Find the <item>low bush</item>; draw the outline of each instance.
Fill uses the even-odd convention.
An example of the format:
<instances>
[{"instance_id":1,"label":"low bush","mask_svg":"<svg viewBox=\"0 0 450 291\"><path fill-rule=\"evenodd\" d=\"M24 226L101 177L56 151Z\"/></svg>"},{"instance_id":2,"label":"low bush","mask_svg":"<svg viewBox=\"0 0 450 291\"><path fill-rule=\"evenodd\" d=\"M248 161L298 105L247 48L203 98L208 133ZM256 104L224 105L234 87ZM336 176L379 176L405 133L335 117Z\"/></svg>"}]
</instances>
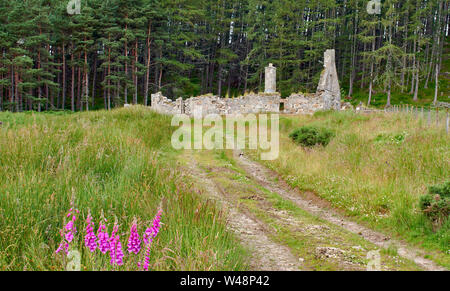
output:
<instances>
[{"instance_id":1,"label":"low bush","mask_svg":"<svg viewBox=\"0 0 450 291\"><path fill-rule=\"evenodd\" d=\"M430 187L429 194L425 195L420 198L419 206L422 212L430 219L439 227L440 227L445 220L448 219L450 212L450 180L444 184Z\"/></svg>"},{"instance_id":2,"label":"low bush","mask_svg":"<svg viewBox=\"0 0 450 291\"><path fill-rule=\"evenodd\" d=\"M325 128L321 128L312 126L305 126L295 130L290 134L290 138L295 142L303 146L308 147L312 147L316 145L321 145L325 147L329 144L331 140L334 136L334 133L330 130Z\"/></svg>"},{"instance_id":3,"label":"low bush","mask_svg":"<svg viewBox=\"0 0 450 291\"><path fill-rule=\"evenodd\" d=\"M441 185L434 186L430 187L430 193L438 195L442 196L440 197L450 198L450 181L447 181L447 182Z\"/></svg>"}]
</instances>

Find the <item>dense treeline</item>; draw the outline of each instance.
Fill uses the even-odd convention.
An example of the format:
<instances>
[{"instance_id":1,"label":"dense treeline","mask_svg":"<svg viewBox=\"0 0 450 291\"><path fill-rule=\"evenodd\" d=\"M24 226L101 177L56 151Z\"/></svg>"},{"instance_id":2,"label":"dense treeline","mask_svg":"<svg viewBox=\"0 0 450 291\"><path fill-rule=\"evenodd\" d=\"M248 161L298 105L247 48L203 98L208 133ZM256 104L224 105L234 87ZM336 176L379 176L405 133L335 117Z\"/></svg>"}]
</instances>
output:
<instances>
[{"instance_id":1,"label":"dense treeline","mask_svg":"<svg viewBox=\"0 0 450 291\"><path fill-rule=\"evenodd\" d=\"M69 0L0 0L0 110L52 110L56 109L87 110L94 108L110 108L126 103L140 103L148 105L150 93L158 91L172 97L197 95L211 92L223 96L235 96L251 90L262 90L264 68L270 61L278 67L278 86L283 95L298 91L309 91L315 89L322 66L324 49L336 48L339 77L350 97L359 87L368 91L369 102L374 91L385 91L389 106L391 91L401 91L417 101L419 89L435 85L435 99L439 91L437 79L441 70L443 52L449 31L449 0L382 0L381 15L370 15L366 9L368 0L312 0L304 1L280 0L81 0L81 15L68 15L66 8Z\"/></svg>"}]
</instances>

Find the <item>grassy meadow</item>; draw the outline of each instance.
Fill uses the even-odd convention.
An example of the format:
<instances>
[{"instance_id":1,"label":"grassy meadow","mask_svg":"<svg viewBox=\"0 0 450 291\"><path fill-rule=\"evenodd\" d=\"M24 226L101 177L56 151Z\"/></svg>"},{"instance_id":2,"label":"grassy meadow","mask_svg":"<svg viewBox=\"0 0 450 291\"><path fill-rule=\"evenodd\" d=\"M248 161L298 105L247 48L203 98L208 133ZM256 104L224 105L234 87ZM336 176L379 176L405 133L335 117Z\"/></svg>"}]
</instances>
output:
<instances>
[{"instance_id":1,"label":"grassy meadow","mask_svg":"<svg viewBox=\"0 0 450 291\"><path fill-rule=\"evenodd\" d=\"M419 211L418 204L420 196L427 193L428 186L445 182L450 179L450 136L445 133L445 127L427 126L426 120L416 119L411 115L395 114L383 114L363 115L350 112L320 112L313 116L280 116L281 137L280 158L274 161L264 161L265 164L282 175L291 185L305 191L310 191L327 200L356 220L391 235L406 239L429 250L430 258L445 266L450 267L450 223L448 219L439 230L434 229L432 223ZM295 129L305 125L311 125L328 128L334 131L336 136L326 148L319 146L311 148L304 148L296 144L289 138L289 134Z\"/></svg>"},{"instance_id":2,"label":"grassy meadow","mask_svg":"<svg viewBox=\"0 0 450 291\"><path fill-rule=\"evenodd\" d=\"M66 262L61 254L54 254L61 240L60 231L72 201L79 210L74 248L80 251L82 270L111 270L108 254L100 256L96 259L88 253L83 240L86 217L90 211L94 219L96 232L102 212L108 220L108 231L112 231L112 225L116 220L120 225L119 232L125 255L125 265L118 269L137 270L136 258L128 258L127 243L130 227L134 218L138 218L138 229L140 234L150 223L162 203L162 229L151 247L150 270L243 270L247 268L245 250L241 249L234 236L226 231L224 215L212 204L190 190L190 185L177 170L175 158L176 154L170 145L170 137L173 130L170 126L170 119L154 113L142 106L127 109L72 114L68 113L0 113L0 177L0 270L64 270Z\"/></svg>"},{"instance_id":3,"label":"grassy meadow","mask_svg":"<svg viewBox=\"0 0 450 291\"><path fill-rule=\"evenodd\" d=\"M139 234L150 224L158 209L162 205L162 228L152 246L150 260L150 270L246 270L248 266L248 253L226 229L226 217L214 204L192 190L192 181L182 175L178 166L180 155L170 146L170 138L174 129L170 125L170 119L140 106L115 110L78 113L0 113L0 239L0 270L64 270L67 263L63 255L55 253L61 240L60 233L72 200L79 211L74 248L82 253L81 265L83 270L112 270L117 268L109 265L109 255L91 256L84 246L83 238L86 218L89 212L94 218L96 232L102 212L107 221L109 233L116 220L120 225L120 236L125 255L125 265L118 269L137 270L136 259L128 254L126 245L133 220L137 217ZM446 267L450 267L450 223L448 219L438 230L418 209L419 197L427 192L429 186L449 181L450 174L450 142L442 122L439 127L427 125L427 121L404 114L376 114L366 115L349 112L321 112L311 116L280 116L281 138L280 157L276 161L260 161L280 174L294 187L313 192L358 221L387 234L407 240L428 250L429 258ZM329 128L336 134L327 147L304 148L294 143L288 136L292 131L304 125L310 125ZM250 151L256 160L261 155Z\"/></svg>"}]
</instances>

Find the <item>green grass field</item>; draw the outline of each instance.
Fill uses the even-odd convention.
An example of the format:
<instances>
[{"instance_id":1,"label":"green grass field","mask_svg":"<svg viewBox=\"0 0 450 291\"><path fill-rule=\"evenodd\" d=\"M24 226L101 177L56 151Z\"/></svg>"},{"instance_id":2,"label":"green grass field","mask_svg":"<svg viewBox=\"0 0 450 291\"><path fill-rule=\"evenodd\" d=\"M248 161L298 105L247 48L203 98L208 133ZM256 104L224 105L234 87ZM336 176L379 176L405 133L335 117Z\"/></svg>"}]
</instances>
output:
<instances>
[{"instance_id":1,"label":"green grass field","mask_svg":"<svg viewBox=\"0 0 450 291\"><path fill-rule=\"evenodd\" d=\"M61 256L54 254L61 240L59 233L72 198L80 212L77 224L78 231L74 248L82 253L82 270L110 270L109 256L105 255L98 260L87 254L83 239L85 220L89 210L94 218L96 231L102 210L109 223L109 233L116 218L119 223L121 239L125 254L125 265L122 269L132 270L137 269L135 260L127 258L126 246L129 230L134 217L138 218L140 234L152 220L159 205L163 202L162 228L152 247L150 270L246 270L245 252L225 227L225 217L212 203L206 201L190 190L190 185L180 176L175 163L175 154L170 145L171 128L169 118L154 113L143 107L128 109L72 114L0 113L0 169L0 270L64 270L66 261Z\"/></svg>"},{"instance_id":2,"label":"green grass field","mask_svg":"<svg viewBox=\"0 0 450 291\"><path fill-rule=\"evenodd\" d=\"M55 253L61 239L59 234L72 199L80 211L76 241L72 247L82 253L82 270L112 270L107 254L97 260L87 253L83 240L85 219L90 210L96 224L95 231L102 211L107 219L109 232L115 219L119 222L121 240L125 251L130 227L134 217L138 219L140 233L151 222L160 204L163 205L162 228L152 248L150 270L246 270L248 266L248 252L226 228L226 218L216 205L193 191L192 182L180 173L178 165L180 153L173 150L170 144L170 138L174 128L170 127L170 118L159 115L143 107L84 113L0 113L0 211L0 270L64 270L67 263L63 257ZM429 258L446 267L450 267L450 225L448 219L438 231L418 209L419 197L427 192L427 187L447 181L450 176L450 142L442 123L440 127L428 126L426 120L416 119L412 115L386 114L359 115L351 112L322 112L312 116L282 116L280 121L281 131L280 159L265 164L282 175L293 187L313 192L358 221L393 236L405 239L428 250ZM302 148L290 140L289 135L293 130L304 125L315 125L332 129L337 134L327 147ZM124 269L137 270L136 261L126 256Z\"/></svg>"}]
</instances>

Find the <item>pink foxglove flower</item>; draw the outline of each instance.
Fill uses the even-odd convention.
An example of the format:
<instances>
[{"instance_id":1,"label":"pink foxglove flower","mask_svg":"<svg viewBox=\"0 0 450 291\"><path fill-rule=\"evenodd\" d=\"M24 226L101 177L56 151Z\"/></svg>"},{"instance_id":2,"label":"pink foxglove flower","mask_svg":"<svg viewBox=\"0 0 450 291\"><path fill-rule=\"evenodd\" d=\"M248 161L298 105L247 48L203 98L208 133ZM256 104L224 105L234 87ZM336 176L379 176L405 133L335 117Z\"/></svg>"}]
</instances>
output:
<instances>
[{"instance_id":1,"label":"pink foxglove flower","mask_svg":"<svg viewBox=\"0 0 450 291\"><path fill-rule=\"evenodd\" d=\"M113 265L115 264L120 266L123 265L123 258L124 256L120 239L119 235L117 235L118 230L118 226L119 225L115 224L113 230L113 231L110 237L110 258L111 256L110 264Z\"/></svg>"},{"instance_id":2,"label":"pink foxglove flower","mask_svg":"<svg viewBox=\"0 0 450 291\"><path fill-rule=\"evenodd\" d=\"M64 235L62 230L61 233L62 240L57 250L56 249L56 254L60 253L62 250L67 255L68 253L69 245L65 239L64 240Z\"/></svg>"},{"instance_id":3,"label":"pink foxglove flower","mask_svg":"<svg viewBox=\"0 0 450 291\"><path fill-rule=\"evenodd\" d=\"M65 225L60 233L62 238L62 240L57 250L56 249L56 253L61 253L59 252L64 251L68 255L69 245L72 242L77 231L75 225L76 217L74 212L78 213L78 210L75 211L71 208L66 216L66 218L70 218L70 221Z\"/></svg>"},{"instance_id":4,"label":"pink foxglove flower","mask_svg":"<svg viewBox=\"0 0 450 291\"><path fill-rule=\"evenodd\" d=\"M75 225L76 217L77 216L73 215L71 220L68 222L64 228L65 230L65 239L66 239L68 243L71 243L73 241L74 235L75 235L77 231Z\"/></svg>"},{"instance_id":5,"label":"pink foxglove flower","mask_svg":"<svg viewBox=\"0 0 450 291\"><path fill-rule=\"evenodd\" d=\"M85 242L85 246L92 252L94 252L95 251L97 247L97 243L96 240L97 238L93 231L94 223L92 222L92 218L90 214L89 214L86 220L86 229Z\"/></svg>"},{"instance_id":6,"label":"pink foxglove flower","mask_svg":"<svg viewBox=\"0 0 450 291\"><path fill-rule=\"evenodd\" d=\"M98 242L97 242L99 250L104 254L106 254L110 249L109 236L107 232L106 226L102 223L104 222L100 222L100 223L97 234L98 238Z\"/></svg>"},{"instance_id":7,"label":"pink foxglove flower","mask_svg":"<svg viewBox=\"0 0 450 291\"><path fill-rule=\"evenodd\" d=\"M148 271L149 267L150 260L150 256L151 244L154 238L156 238L157 234L159 233L160 227L161 226L160 221L162 213L162 210L159 210L153 221L153 226L147 229L144 234L144 241L146 245L146 249L145 254L143 267L145 271Z\"/></svg>"},{"instance_id":8,"label":"pink foxglove flower","mask_svg":"<svg viewBox=\"0 0 450 291\"><path fill-rule=\"evenodd\" d=\"M153 226L148 228L147 229L144 234L144 240L145 244L148 244L152 242L153 238L155 238L157 235L159 231L160 227L160 219L162 214L162 210L159 210L153 221Z\"/></svg>"},{"instance_id":9,"label":"pink foxglove flower","mask_svg":"<svg viewBox=\"0 0 450 291\"><path fill-rule=\"evenodd\" d=\"M136 221L134 221L131 228L130 235L128 242L128 251L131 255L131 253L138 254L141 248L141 242L137 229L137 225Z\"/></svg>"},{"instance_id":10,"label":"pink foxglove flower","mask_svg":"<svg viewBox=\"0 0 450 291\"><path fill-rule=\"evenodd\" d=\"M150 260L150 256L151 244L147 244L146 246L146 250L145 255L143 267L145 271L148 271L149 267Z\"/></svg>"}]
</instances>

